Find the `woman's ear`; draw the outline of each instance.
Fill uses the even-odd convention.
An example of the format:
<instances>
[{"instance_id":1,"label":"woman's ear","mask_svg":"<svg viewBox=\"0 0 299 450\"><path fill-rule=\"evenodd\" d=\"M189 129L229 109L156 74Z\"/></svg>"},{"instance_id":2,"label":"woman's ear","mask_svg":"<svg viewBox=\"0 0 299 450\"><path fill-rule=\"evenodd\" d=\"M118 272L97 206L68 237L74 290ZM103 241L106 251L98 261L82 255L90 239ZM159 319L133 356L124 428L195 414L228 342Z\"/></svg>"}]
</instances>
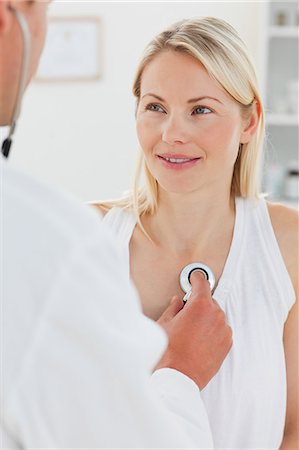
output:
<instances>
[{"instance_id":1,"label":"woman's ear","mask_svg":"<svg viewBox=\"0 0 299 450\"><path fill-rule=\"evenodd\" d=\"M5 0L0 0L0 37L8 32L12 23L12 13L11 9L10 2Z\"/></svg>"},{"instance_id":2,"label":"woman's ear","mask_svg":"<svg viewBox=\"0 0 299 450\"><path fill-rule=\"evenodd\" d=\"M246 120L245 125L240 137L240 142L241 144L245 144L249 142L256 131L257 128L259 123L261 112L261 108L260 103L255 100L252 106L252 110L248 120Z\"/></svg>"}]
</instances>

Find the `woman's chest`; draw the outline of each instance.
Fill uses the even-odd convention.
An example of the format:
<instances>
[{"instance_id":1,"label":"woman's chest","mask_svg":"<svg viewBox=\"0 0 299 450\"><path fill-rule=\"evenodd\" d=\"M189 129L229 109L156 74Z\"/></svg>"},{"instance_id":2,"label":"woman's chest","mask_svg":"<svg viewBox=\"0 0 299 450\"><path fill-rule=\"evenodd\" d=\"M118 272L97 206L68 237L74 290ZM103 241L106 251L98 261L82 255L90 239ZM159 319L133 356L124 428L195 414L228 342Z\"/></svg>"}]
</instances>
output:
<instances>
[{"instance_id":1,"label":"woman's chest","mask_svg":"<svg viewBox=\"0 0 299 450\"><path fill-rule=\"evenodd\" d=\"M185 295L180 286L179 279L179 275L183 265L182 261L177 258L170 259L165 255L143 249L142 251L130 251L130 271L131 277L138 291L142 305L143 311L150 318L157 320L169 304L172 297L177 294L181 298Z\"/></svg>"},{"instance_id":2,"label":"woman's chest","mask_svg":"<svg viewBox=\"0 0 299 450\"><path fill-rule=\"evenodd\" d=\"M179 256L170 255L165 252L149 248L145 245L140 247L132 245L130 247L130 274L134 283L137 288L145 315L155 320L157 320L168 306L173 296L176 295L182 298L185 294L180 285L180 274L182 270L186 265L196 261L203 262L211 267L214 273L217 282L223 269L225 261L225 256L203 257L200 255L192 255L183 254Z\"/></svg>"}]
</instances>

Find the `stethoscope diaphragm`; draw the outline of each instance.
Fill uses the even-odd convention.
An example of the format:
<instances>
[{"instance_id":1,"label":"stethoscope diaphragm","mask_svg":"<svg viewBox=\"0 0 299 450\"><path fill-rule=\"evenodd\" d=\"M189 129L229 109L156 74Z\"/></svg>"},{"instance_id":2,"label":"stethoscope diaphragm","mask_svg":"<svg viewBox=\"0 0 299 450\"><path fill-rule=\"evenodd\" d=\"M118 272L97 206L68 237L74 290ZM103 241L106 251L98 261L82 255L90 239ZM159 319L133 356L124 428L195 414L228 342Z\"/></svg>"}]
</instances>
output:
<instances>
[{"instance_id":1,"label":"stethoscope diaphragm","mask_svg":"<svg viewBox=\"0 0 299 450\"><path fill-rule=\"evenodd\" d=\"M185 293L183 300L185 303L189 298L192 291L192 287L190 281L190 277L192 272L196 271L200 271L204 276L210 285L211 291L213 291L215 284L215 277L213 271L206 265L200 262L195 262L189 264L183 268L180 274L180 285L182 289Z\"/></svg>"}]
</instances>

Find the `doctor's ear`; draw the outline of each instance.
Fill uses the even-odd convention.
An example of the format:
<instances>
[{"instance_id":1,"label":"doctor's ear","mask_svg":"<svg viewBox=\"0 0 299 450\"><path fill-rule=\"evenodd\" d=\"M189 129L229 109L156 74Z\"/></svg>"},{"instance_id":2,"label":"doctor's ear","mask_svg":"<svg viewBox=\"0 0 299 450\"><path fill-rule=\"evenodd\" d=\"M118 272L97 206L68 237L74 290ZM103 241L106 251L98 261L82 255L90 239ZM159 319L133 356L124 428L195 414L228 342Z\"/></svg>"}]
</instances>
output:
<instances>
[{"instance_id":1,"label":"doctor's ear","mask_svg":"<svg viewBox=\"0 0 299 450\"><path fill-rule=\"evenodd\" d=\"M12 24L13 20L13 14L12 12L11 1L1 0L0 3L0 37L8 32Z\"/></svg>"},{"instance_id":2,"label":"doctor's ear","mask_svg":"<svg viewBox=\"0 0 299 450\"><path fill-rule=\"evenodd\" d=\"M249 142L255 133L260 121L261 109L260 103L258 101L254 100L253 104L250 106L251 110L248 118L244 121L245 125L240 137L240 142L241 144L245 144Z\"/></svg>"}]
</instances>

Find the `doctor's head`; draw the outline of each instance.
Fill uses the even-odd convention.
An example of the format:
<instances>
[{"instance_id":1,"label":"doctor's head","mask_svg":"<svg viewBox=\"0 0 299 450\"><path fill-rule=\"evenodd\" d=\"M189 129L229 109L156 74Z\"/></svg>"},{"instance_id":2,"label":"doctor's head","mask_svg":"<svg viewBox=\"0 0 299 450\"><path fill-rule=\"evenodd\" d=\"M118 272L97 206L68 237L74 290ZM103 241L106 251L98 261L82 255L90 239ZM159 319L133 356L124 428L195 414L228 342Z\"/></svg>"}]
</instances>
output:
<instances>
[{"instance_id":1,"label":"doctor's head","mask_svg":"<svg viewBox=\"0 0 299 450\"><path fill-rule=\"evenodd\" d=\"M202 141L196 140L202 131L217 115L206 116L213 108L212 100L208 105L201 103L190 106L190 115L186 106L185 120L183 114L175 116L175 112L180 110L183 101L188 104L186 93L193 94L186 74L189 70L195 77L191 78L197 94L211 86L229 107L225 111L238 111L240 121L234 124L245 124L233 143L234 151L230 152L228 165L230 176L232 194L245 197L255 197L259 194L258 181L259 163L264 134L264 120L262 104L254 68L245 45L234 28L220 18L206 17L180 21L159 34L149 43L145 50L136 74L133 89L137 104L137 129L142 149L136 175L135 191L137 190L138 178L143 167L146 177L146 185L142 196L139 192L138 198L143 207L143 211L154 211L158 196L158 179L148 163L142 140L144 133L150 133L155 125L163 122L168 114L170 123L173 111L172 131L180 129L182 140L186 137L186 141L193 134L193 141L200 150ZM166 97L152 99L150 108L142 103L149 92L153 94L153 90L166 92ZM231 142L222 140L221 135L225 136L227 126L223 126L223 134L219 133L218 148L232 147ZM171 143L170 128L167 136L164 128L161 142ZM169 105L166 98L172 84L171 101ZM142 116L145 109L150 111L148 116L143 120ZM196 106L196 119L190 118ZM228 114L220 109L218 117ZM216 124L221 122L215 121L215 134L219 131ZM196 66L198 69L198 81L196 85ZM138 128L140 119L142 123L140 134ZM210 127L208 135L214 134Z\"/></svg>"},{"instance_id":2,"label":"doctor's head","mask_svg":"<svg viewBox=\"0 0 299 450\"><path fill-rule=\"evenodd\" d=\"M30 48L28 72L25 81L26 85L29 83L37 68L39 60L44 44L46 32L46 14L49 1L45 0L30 1L28 0L21 1L1 0L0 3L0 125L3 126L9 124L11 120L13 112L20 80L21 70L23 59L23 38L19 23L15 12L18 11L28 27L30 38Z\"/></svg>"}]
</instances>

